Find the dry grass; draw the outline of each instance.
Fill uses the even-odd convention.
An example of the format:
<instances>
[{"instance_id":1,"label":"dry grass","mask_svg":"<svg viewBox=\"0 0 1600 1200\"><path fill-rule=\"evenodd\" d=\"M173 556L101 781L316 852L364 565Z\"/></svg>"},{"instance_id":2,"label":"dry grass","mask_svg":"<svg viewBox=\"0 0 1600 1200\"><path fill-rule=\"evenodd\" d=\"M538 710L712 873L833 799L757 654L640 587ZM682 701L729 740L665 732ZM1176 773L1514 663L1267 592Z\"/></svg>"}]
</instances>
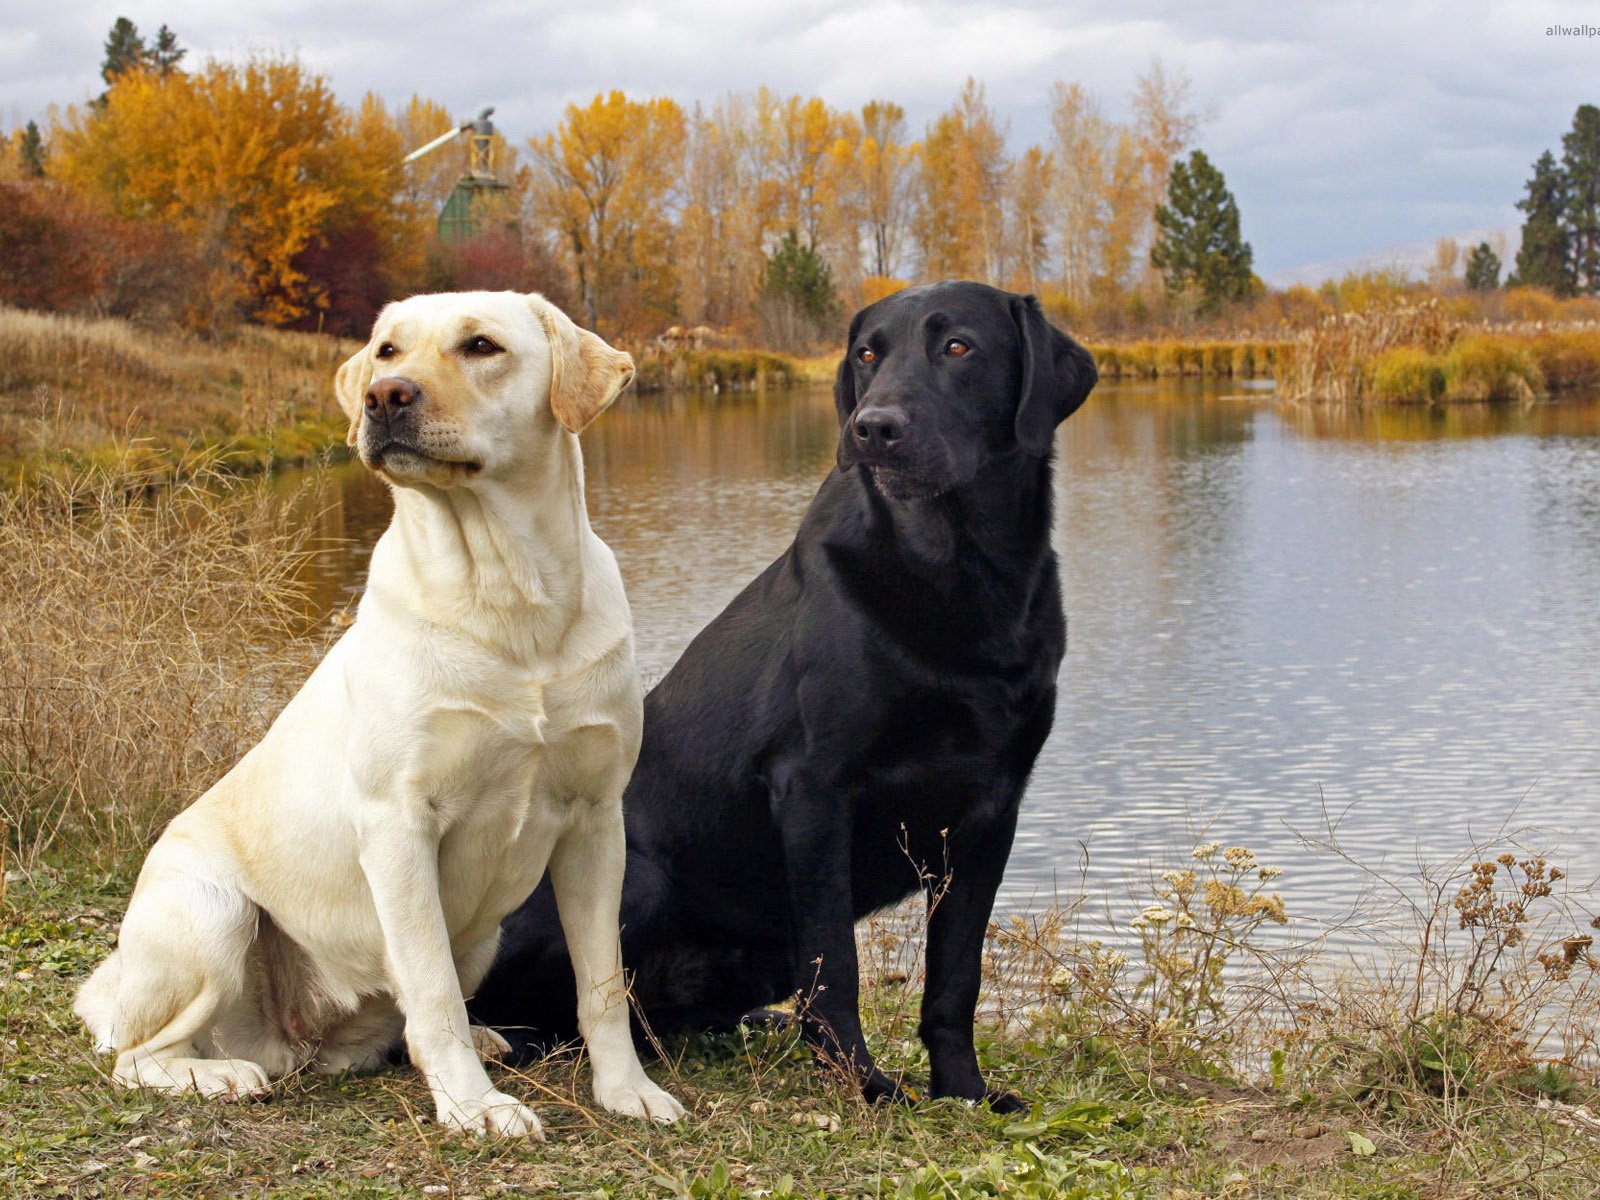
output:
<instances>
[{"instance_id":1,"label":"dry grass","mask_svg":"<svg viewBox=\"0 0 1600 1200\"><path fill-rule=\"evenodd\" d=\"M1251 341L1187 341L1175 339L1089 345L1102 379L1148 379L1166 377L1265 378L1273 375L1288 344L1269 340Z\"/></svg>"},{"instance_id":2,"label":"dry grass","mask_svg":"<svg viewBox=\"0 0 1600 1200\"><path fill-rule=\"evenodd\" d=\"M176 808L192 800L254 742L309 668L305 647L293 644L307 614L298 575L306 555L308 522L284 520L290 500L272 497L263 483L239 481L201 460L176 484L166 485L150 465L126 457L53 475L0 497L0 625L0 811L12 863L27 867L51 856L110 866L128 863Z\"/></svg>"},{"instance_id":3,"label":"dry grass","mask_svg":"<svg viewBox=\"0 0 1600 1200\"><path fill-rule=\"evenodd\" d=\"M302 462L342 443L345 425L334 401L331 383L335 366L357 346L331 338L245 327L229 342L209 342L187 334L147 330L121 320L96 320L0 307L0 485L74 464L101 461L113 467L132 453L146 463L181 472L196 459L231 470L257 469L275 463Z\"/></svg>"},{"instance_id":4,"label":"dry grass","mask_svg":"<svg viewBox=\"0 0 1600 1200\"><path fill-rule=\"evenodd\" d=\"M1461 401L1530 401L1554 392L1600 384L1600 327L1571 325L1551 327L1526 323L1472 329L1450 318L1446 306L1433 299L1382 306L1331 316L1301 335L1286 357L1286 366L1279 376L1280 393L1287 400L1340 403Z\"/></svg>"}]
</instances>

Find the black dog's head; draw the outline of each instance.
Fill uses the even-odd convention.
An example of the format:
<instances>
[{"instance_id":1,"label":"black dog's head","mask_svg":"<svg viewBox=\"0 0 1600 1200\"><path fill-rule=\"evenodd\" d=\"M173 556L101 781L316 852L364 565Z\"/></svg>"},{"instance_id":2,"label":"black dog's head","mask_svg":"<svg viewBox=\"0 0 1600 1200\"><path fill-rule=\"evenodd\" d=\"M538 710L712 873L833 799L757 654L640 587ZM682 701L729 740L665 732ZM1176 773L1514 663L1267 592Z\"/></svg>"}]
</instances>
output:
<instances>
[{"instance_id":1,"label":"black dog's head","mask_svg":"<svg viewBox=\"0 0 1600 1200\"><path fill-rule=\"evenodd\" d=\"M971 480L986 462L1015 453L1048 458L1055 428L1081 405L1098 379L1093 361L1082 347L1047 322L1034 296L1020 296L974 282L944 282L898 292L858 312L852 321L845 356L837 372L835 398L842 426L837 459L842 471L860 464L881 492L894 499L931 498Z\"/></svg>"}]
</instances>

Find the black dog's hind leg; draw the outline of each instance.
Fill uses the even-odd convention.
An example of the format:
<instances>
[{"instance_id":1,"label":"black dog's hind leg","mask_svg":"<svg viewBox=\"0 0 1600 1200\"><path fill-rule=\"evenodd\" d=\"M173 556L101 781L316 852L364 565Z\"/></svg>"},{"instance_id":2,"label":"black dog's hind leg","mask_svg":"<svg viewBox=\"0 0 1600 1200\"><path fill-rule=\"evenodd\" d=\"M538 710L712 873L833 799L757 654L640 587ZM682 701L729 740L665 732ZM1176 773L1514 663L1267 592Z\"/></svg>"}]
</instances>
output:
<instances>
[{"instance_id":1,"label":"black dog's hind leg","mask_svg":"<svg viewBox=\"0 0 1600 1200\"><path fill-rule=\"evenodd\" d=\"M1014 836L1018 805L1014 800L1006 816L979 835L962 838L951 850L947 876L929 879L925 885L929 906L926 982L918 1035L928 1049L931 1067L930 1088L933 1097L951 1096L974 1101L986 1099L996 1112L1018 1112L1027 1106L1010 1092L987 1090L980 1071L972 1035L981 977L982 949L987 925Z\"/></svg>"},{"instance_id":2,"label":"black dog's hind leg","mask_svg":"<svg viewBox=\"0 0 1600 1200\"><path fill-rule=\"evenodd\" d=\"M866 1045L859 1018L859 977L852 908L851 865L852 820L848 805L837 803L804 803L792 795L775 805L784 851L793 942L797 1009L803 1037L819 1060L849 1075L861 1088L866 1100L907 1101L910 1097L901 1086L878 1069Z\"/></svg>"}]
</instances>

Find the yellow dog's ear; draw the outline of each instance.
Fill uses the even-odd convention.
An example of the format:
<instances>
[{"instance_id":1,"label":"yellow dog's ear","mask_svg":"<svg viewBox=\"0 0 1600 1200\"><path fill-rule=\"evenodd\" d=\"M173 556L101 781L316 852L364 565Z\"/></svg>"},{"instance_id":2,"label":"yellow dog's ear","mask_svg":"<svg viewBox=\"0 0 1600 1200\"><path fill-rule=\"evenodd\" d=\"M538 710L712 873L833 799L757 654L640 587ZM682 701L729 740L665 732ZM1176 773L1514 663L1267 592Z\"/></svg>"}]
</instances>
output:
<instances>
[{"instance_id":1,"label":"yellow dog's ear","mask_svg":"<svg viewBox=\"0 0 1600 1200\"><path fill-rule=\"evenodd\" d=\"M341 408L349 419L346 441L349 446L356 446L360 420L364 404L364 397L371 380L370 360L365 347L341 365L336 374L335 383L336 396Z\"/></svg>"},{"instance_id":2,"label":"yellow dog's ear","mask_svg":"<svg viewBox=\"0 0 1600 1200\"><path fill-rule=\"evenodd\" d=\"M531 294L528 298L546 333L552 356L550 403L553 414L562 426L575 434L580 433L615 400L617 396L634 378L634 362L630 355L612 347L597 335L579 327L563 312L537 294Z\"/></svg>"}]
</instances>

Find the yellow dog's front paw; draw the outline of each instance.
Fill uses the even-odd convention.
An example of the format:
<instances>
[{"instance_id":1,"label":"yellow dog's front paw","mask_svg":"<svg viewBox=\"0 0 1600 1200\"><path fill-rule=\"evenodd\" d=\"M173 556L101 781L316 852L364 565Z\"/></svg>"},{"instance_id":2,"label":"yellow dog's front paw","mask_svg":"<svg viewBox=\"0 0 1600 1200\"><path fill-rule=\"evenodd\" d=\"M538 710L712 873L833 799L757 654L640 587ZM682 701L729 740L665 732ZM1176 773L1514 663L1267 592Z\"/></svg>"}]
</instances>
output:
<instances>
[{"instance_id":1,"label":"yellow dog's front paw","mask_svg":"<svg viewBox=\"0 0 1600 1200\"><path fill-rule=\"evenodd\" d=\"M637 1118L648 1118L656 1122L665 1124L677 1121L685 1115L685 1109L674 1097L641 1074L638 1078L608 1086L596 1084L595 1093L597 1101L608 1111Z\"/></svg>"},{"instance_id":2,"label":"yellow dog's front paw","mask_svg":"<svg viewBox=\"0 0 1600 1200\"><path fill-rule=\"evenodd\" d=\"M438 1105L438 1120L441 1125L476 1135L490 1135L508 1137L529 1137L544 1141L542 1126L534 1111L513 1097L497 1091L491 1091L475 1099Z\"/></svg>"}]
</instances>

